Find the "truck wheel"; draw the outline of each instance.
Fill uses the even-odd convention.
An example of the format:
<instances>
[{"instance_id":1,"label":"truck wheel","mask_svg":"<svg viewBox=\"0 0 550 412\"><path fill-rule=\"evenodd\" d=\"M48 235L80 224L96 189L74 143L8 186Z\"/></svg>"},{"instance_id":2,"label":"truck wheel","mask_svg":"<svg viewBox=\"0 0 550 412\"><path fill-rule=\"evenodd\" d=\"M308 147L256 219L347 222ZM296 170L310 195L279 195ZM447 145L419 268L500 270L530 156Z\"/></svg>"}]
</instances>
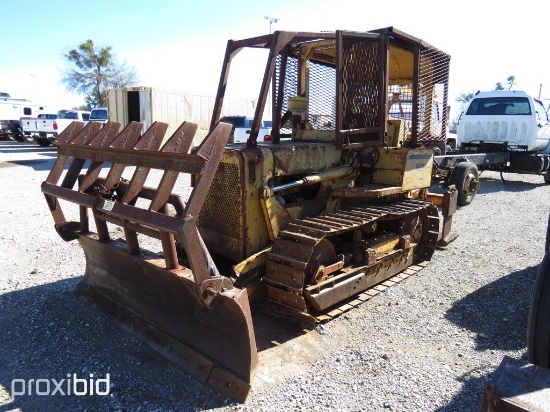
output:
<instances>
[{"instance_id":1,"label":"truck wheel","mask_svg":"<svg viewBox=\"0 0 550 412\"><path fill-rule=\"evenodd\" d=\"M473 181L477 181L479 175L477 167L474 163L468 162L461 162L456 165L453 170L450 179L450 184L454 184L458 194L457 203L461 206L469 205L472 201L477 191L477 186L473 184Z\"/></svg>"},{"instance_id":2,"label":"truck wheel","mask_svg":"<svg viewBox=\"0 0 550 412\"><path fill-rule=\"evenodd\" d=\"M39 145L45 147L49 146L51 143L48 138L38 137L36 140Z\"/></svg>"},{"instance_id":3,"label":"truck wheel","mask_svg":"<svg viewBox=\"0 0 550 412\"><path fill-rule=\"evenodd\" d=\"M550 253L546 253L538 271L532 296L528 321L528 334L527 338L528 356L530 362L536 365L546 368L550 368Z\"/></svg>"},{"instance_id":4,"label":"truck wheel","mask_svg":"<svg viewBox=\"0 0 550 412\"><path fill-rule=\"evenodd\" d=\"M544 181L546 184L550 184L550 173L547 173L543 175L544 179Z\"/></svg>"},{"instance_id":5,"label":"truck wheel","mask_svg":"<svg viewBox=\"0 0 550 412\"><path fill-rule=\"evenodd\" d=\"M19 142L26 142L26 140L23 135L16 133L13 135L16 141L17 140Z\"/></svg>"},{"instance_id":6,"label":"truck wheel","mask_svg":"<svg viewBox=\"0 0 550 412\"><path fill-rule=\"evenodd\" d=\"M34 142L34 139L32 135L30 134L24 133L22 130L20 133L22 137L23 137L26 142Z\"/></svg>"}]
</instances>

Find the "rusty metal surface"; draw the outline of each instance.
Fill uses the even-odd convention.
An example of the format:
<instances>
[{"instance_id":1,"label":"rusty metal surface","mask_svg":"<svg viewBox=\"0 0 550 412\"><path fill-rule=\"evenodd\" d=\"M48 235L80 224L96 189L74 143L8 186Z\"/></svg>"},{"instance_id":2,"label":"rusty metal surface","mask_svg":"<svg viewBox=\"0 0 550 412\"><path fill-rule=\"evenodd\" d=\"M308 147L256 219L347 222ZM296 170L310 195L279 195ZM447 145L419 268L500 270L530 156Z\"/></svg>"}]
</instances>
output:
<instances>
[{"instance_id":1,"label":"rusty metal surface","mask_svg":"<svg viewBox=\"0 0 550 412\"><path fill-rule=\"evenodd\" d=\"M242 381L236 394L235 379L226 379L221 390L229 396L239 396L241 402L245 399L257 368L257 354L246 290L232 289L218 294L209 309L201 306L196 297L195 284L191 271L187 269L168 271L154 259L147 259L147 255L139 256L131 256L126 253L124 244L116 241L99 242L92 236L80 236L79 241L84 251L88 263L81 287L90 288L105 298L119 304L110 311L120 311L120 300L124 302L123 306L147 321L147 331L153 325L163 337L167 335L194 352L208 363L202 366L205 370L196 370L194 363L183 365L207 384L213 368L224 369L229 376L233 375ZM175 355L179 363L184 362L186 358ZM171 346L160 348L169 351Z\"/></svg>"},{"instance_id":2,"label":"rusty metal surface","mask_svg":"<svg viewBox=\"0 0 550 412\"><path fill-rule=\"evenodd\" d=\"M385 93L379 93L385 88L383 71L388 60L385 56L387 52L386 41L383 36L364 33L343 32L339 31L337 37L338 53L337 86L337 102L336 125L338 133L336 142L338 147L346 148L366 146L382 146L384 141L385 123L385 116L384 107Z\"/></svg>"},{"instance_id":3,"label":"rusty metal surface","mask_svg":"<svg viewBox=\"0 0 550 412\"><path fill-rule=\"evenodd\" d=\"M263 279L268 288L268 299L292 310L307 318L311 311L308 306L317 311L323 311L346 299L390 278L410 266L416 261L429 261L436 247L439 234L439 218L437 210L431 202L409 199L404 199L373 205L361 205L351 206L334 213L295 220L280 232L267 256L266 273ZM409 232L391 236L387 234L369 238L364 244L365 249L352 253L365 253L365 257L352 257L355 264L348 267L341 267L323 280L312 282L312 275L319 267L336 263L320 260L318 256L317 245L335 236L373 226L378 221L417 216L418 213L422 213L422 236L411 243ZM310 266L315 262L315 267Z\"/></svg>"},{"instance_id":4,"label":"rusty metal surface","mask_svg":"<svg viewBox=\"0 0 550 412\"><path fill-rule=\"evenodd\" d=\"M550 412L550 370L537 366L521 360L515 359L505 356L501 362L491 382L486 385L481 408L482 412Z\"/></svg>"},{"instance_id":5,"label":"rusty metal surface","mask_svg":"<svg viewBox=\"0 0 550 412\"><path fill-rule=\"evenodd\" d=\"M231 280L220 275L194 223L220 160L232 125L220 123L192 155L188 153L197 125L184 123L161 148L168 125L156 122L141 136L141 123L134 122L119 133L120 124L108 123L98 131L94 124L78 130L76 125L58 138L58 159L42 187L60 236L65 240L78 239L86 255L86 272L80 288L88 296L107 301L113 312L137 314L145 324L146 336L167 345L164 349L195 374L204 376L204 380L224 393L241 401L246 399L257 365L257 355L247 292L234 287ZM195 186L186 204L171 192L181 171L195 174ZM137 233L160 240L163 258L153 258L139 245ZM59 199L78 205L80 209L80 222L66 222ZM144 187L146 179L152 167L164 172L157 187ZM111 240L107 223L122 226L126 242ZM176 249L176 238L185 249L191 268L186 268L179 260ZM122 179L122 173L129 166L136 168L129 182ZM88 216L90 212L95 220L97 233L89 232ZM60 185L63 169L72 157L72 163ZM92 160L86 171L84 167L87 160ZM99 177L102 170L107 177ZM137 202L144 198L151 202Z\"/></svg>"},{"instance_id":6,"label":"rusty metal surface","mask_svg":"<svg viewBox=\"0 0 550 412\"><path fill-rule=\"evenodd\" d=\"M246 147L256 148L261 117L267 104L273 109L269 116L273 120L272 141L277 145L285 134L297 140L334 141L339 148L348 148L383 145L387 116L406 121L413 126L410 141L412 146L443 143L445 138L446 113L450 56L421 40L389 27L367 32L354 32L344 31L311 33L278 31L270 35L241 40L229 40L227 47L214 108L211 130L220 118L232 60L242 48L264 48L269 50L250 136ZM305 112L293 113L289 101L297 96L307 99Z\"/></svg>"}]
</instances>

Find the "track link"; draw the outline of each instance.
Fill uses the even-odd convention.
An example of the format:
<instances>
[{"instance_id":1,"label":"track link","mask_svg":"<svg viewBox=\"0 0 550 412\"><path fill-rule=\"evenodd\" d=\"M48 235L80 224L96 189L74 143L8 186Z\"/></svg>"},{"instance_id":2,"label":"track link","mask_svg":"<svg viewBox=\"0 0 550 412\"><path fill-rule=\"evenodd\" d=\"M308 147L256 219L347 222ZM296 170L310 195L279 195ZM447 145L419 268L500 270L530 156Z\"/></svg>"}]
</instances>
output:
<instances>
[{"instance_id":1,"label":"track link","mask_svg":"<svg viewBox=\"0 0 550 412\"><path fill-rule=\"evenodd\" d=\"M437 209L431 202L414 199L399 199L375 205L361 205L351 206L330 214L294 220L280 233L267 257L266 274L263 279L268 291L268 299L280 305L282 309L296 316L315 323L325 321L349 309L418 271L428 263L436 247L439 231L439 218ZM416 215L420 217L421 234L417 240L409 245L404 235L399 237L399 245L392 250L381 253L364 264L357 264L353 262L344 262L342 253L337 256L342 260L339 265L335 253L331 251L330 240L342 235L352 237L352 233L374 223L401 220ZM327 267L331 268L330 275L318 282L310 282L315 272Z\"/></svg>"}]
</instances>

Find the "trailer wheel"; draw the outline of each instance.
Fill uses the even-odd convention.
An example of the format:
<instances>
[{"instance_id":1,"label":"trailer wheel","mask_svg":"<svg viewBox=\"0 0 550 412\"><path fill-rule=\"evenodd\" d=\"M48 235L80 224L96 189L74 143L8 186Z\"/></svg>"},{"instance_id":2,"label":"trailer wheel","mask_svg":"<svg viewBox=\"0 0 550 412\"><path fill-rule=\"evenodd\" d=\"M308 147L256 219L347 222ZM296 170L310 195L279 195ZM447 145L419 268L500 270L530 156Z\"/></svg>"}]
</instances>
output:
<instances>
[{"instance_id":1,"label":"trailer wheel","mask_svg":"<svg viewBox=\"0 0 550 412\"><path fill-rule=\"evenodd\" d=\"M547 252L539 268L532 296L528 321L528 329L527 344L529 361L534 364L546 368L550 368L550 253Z\"/></svg>"},{"instance_id":2,"label":"trailer wheel","mask_svg":"<svg viewBox=\"0 0 550 412\"><path fill-rule=\"evenodd\" d=\"M479 175L477 167L474 163L468 162L461 162L455 166L452 172L450 180L450 184L454 184L458 193L457 203L461 206L469 205L472 201L477 191L477 186L472 182L477 181Z\"/></svg>"}]
</instances>

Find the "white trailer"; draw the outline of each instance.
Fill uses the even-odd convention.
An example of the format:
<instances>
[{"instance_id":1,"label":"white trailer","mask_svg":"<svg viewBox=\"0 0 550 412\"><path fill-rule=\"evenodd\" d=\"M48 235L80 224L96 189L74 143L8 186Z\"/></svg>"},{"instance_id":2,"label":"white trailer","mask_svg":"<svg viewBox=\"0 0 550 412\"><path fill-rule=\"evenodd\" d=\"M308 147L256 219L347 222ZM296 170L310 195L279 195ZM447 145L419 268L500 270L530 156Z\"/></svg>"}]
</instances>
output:
<instances>
[{"instance_id":1,"label":"white trailer","mask_svg":"<svg viewBox=\"0 0 550 412\"><path fill-rule=\"evenodd\" d=\"M169 126L166 134L166 138L170 137L182 122L189 121L198 124L198 129L193 142L193 146L197 146L206 136L209 130L215 100L215 96L200 95L171 90L140 86L142 87L117 88L108 90L108 112L109 120L120 122L124 128L132 121L142 122L146 131L154 121L166 122ZM255 111L256 99L243 99L225 98L221 116L239 115L246 116L253 116Z\"/></svg>"},{"instance_id":2,"label":"white trailer","mask_svg":"<svg viewBox=\"0 0 550 412\"><path fill-rule=\"evenodd\" d=\"M25 118L33 120L36 119L39 114L44 112L45 107L34 103L26 99L10 98L12 97L4 96L0 98L0 136L4 136L8 135L15 139L23 142L28 139L21 129L20 119Z\"/></svg>"},{"instance_id":3,"label":"white trailer","mask_svg":"<svg viewBox=\"0 0 550 412\"><path fill-rule=\"evenodd\" d=\"M45 106L34 104L30 101L26 99L20 99L8 97L2 97L0 100L0 120L18 120L24 116L36 116L40 113L44 113Z\"/></svg>"}]
</instances>

